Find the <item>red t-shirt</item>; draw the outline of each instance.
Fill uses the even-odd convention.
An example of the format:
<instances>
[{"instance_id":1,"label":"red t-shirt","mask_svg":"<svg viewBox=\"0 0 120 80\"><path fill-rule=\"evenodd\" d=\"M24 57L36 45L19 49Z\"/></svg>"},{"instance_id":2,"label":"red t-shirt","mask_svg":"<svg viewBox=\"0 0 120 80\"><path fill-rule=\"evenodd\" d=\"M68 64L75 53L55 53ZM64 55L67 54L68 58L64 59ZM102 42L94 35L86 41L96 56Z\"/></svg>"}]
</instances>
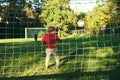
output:
<instances>
[{"instance_id":1,"label":"red t-shirt","mask_svg":"<svg viewBox=\"0 0 120 80\"><path fill-rule=\"evenodd\" d=\"M46 48L51 48L49 49L53 48L56 48L56 41L61 42L63 41L54 33L48 33L50 34L45 34L42 38L41 42L43 43L41 44L46 44Z\"/></svg>"}]
</instances>

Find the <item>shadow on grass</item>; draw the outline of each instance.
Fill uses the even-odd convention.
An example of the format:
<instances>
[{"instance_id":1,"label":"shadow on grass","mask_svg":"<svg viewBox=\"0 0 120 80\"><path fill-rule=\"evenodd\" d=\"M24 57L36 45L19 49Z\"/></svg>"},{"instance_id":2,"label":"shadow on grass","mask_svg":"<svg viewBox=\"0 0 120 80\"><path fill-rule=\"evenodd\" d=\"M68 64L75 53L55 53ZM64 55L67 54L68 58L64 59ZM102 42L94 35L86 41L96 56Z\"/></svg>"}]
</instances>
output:
<instances>
[{"instance_id":1,"label":"shadow on grass","mask_svg":"<svg viewBox=\"0 0 120 80\"><path fill-rule=\"evenodd\" d=\"M43 79L43 80L47 79L51 79L51 80L55 79L60 80L74 80L72 79L77 80L91 80L89 79L94 80L100 80L101 78L107 80L107 79L110 80L120 80L120 73L119 75L120 69L120 64L117 64L115 69L111 71L101 71L87 72L81 72L79 69L75 71L67 73L54 74L46 75L48 74L45 75L31 76L15 77L11 78L2 78L2 80L39 80Z\"/></svg>"},{"instance_id":2,"label":"shadow on grass","mask_svg":"<svg viewBox=\"0 0 120 80\"><path fill-rule=\"evenodd\" d=\"M70 39L70 41L67 39L63 40L65 41L63 42L70 43L72 48L70 48L78 51L76 52L72 52L66 51L67 54L66 55L64 51L65 56L61 59L62 63L61 64L62 66L66 66L65 64L70 61L74 61L75 59L76 57L75 53L77 53L78 58L81 59L83 57L86 58L87 55L87 59L92 58L94 57L92 52L89 51L93 50L88 47L95 47L95 49L93 49L95 52L95 56L96 55L96 50L100 50L98 49L102 48L102 51L108 47L111 47L110 50L114 50L113 52L109 52L111 53L116 52L114 53L119 53L119 48L120 44L118 43L117 39L112 40L114 39L109 38L109 36L105 37L96 38L98 37L94 36L88 37L90 36L86 37L82 37L77 39ZM105 76L105 78L109 78L109 80L120 80L119 75L120 70L119 69L120 67L116 67L113 71L102 71L96 72L98 71L90 72L82 72L79 70L68 72L70 71L66 71L72 69L70 68L64 68L66 69L65 71L61 71L61 74L49 74L51 75L44 74L46 75L30 76L16 77L10 78L3 78L0 80L39 80L43 79L43 80L47 79L54 80L52 79L59 80L93 80L99 80ZM4 46L1 50L2 53L11 53L11 55L10 56L5 54L0 55L1 59L7 59L8 61L10 60L9 57L13 57L13 59L21 58L24 60L21 60L21 66L24 66L26 63L31 66L33 65L33 62L38 62L41 60L38 58L45 58L45 52L41 53L40 52L46 49L45 48L45 47L40 44L42 43L38 42L36 45L32 40L31 42L13 43L7 43L7 46L6 45L2 44L2 46ZM69 49L69 46L64 44L62 45L64 46L63 48L61 44L60 46L60 50L62 50L64 48ZM114 59L120 61L120 57L117 56L120 54L115 54L115 55ZM83 68L84 66L83 65L81 66L76 66L80 69L81 67ZM101 55L99 55L96 57L94 58L98 60L99 56ZM8 66L8 62L7 61L5 66ZM74 67L74 62L73 63L71 66L72 67ZM112 59L112 55L108 58ZM101 58L107 59L106 58L106 57L100 57ZM80 43L76 44L75 43L76 41ZM18 55L19 54L15 54L19 52L22 52ZM91 66L95 66L96 65L95 63ZM26 58L30 58L31 60L31 61L28 59ZM103 52L102 52L99 54L103 54ZM83 54L85 54L85 56L81 55ZM53 66L53 63L52 65L49 66ZM89 55L92 54L92 56ZM3 63L4 62L0 63L3 64ZM109 66L110 65L106 66L109 67ZM118 47L113 47L116 46ZM8 47L8 49L6 48L7 47ZM27 54L22 54L25 53ZM81 57L79 56L83 56ZM41 61L43 61L42 59ZM87 60L83 60L85 61ZM88 64L87 62L86 64ZM111 64L110 66L112 66ZM102 67L101 65L100 67ZM6 57L3 57L4 56ZM16 63L17 65L17 62Z\"/></svg>"},{"instance_id":3,"label":"shadow on grass","mask_svg":"<svg viewBox=\"0 0 120 80\"><path fill-rule=\"evenodd\" d=\"M113 70L109 76L109 80L120 80L120 64L117 64L115 69Z\"/></svg>"},{"instance_id":4,"label":"shadow on grass","mask_svg":"<svg viewBox=\"0 0 120 80\"><path fill-rule=\"evenodd\" d=\"M107 80L105 79L112 80L120 80L120 78L118 72L119 74L118 70L116 73L114 69L114 71L105 71L91 72L80 72L80 70L78 70L73 72L67 73L53 74L48 75L46 74L44 75L30 76L14 77L8 78L1 78L1 80L48 80L46 79L51 80L74 80L72 79L77 80L101 80L102 79Z\"/></svg>"},{"instance_id":5,"label":"shadow on grass","mask_svg":"<svg viewBox=\"0 0 120 80\"><path fill-rule=\"evenodd\" d=\"M59 65L61 66L65 65L65 63L69 62L71 60L75 59L75 53L76 52L73 52L71 53L67 56L66 57L61 59L61 62L63 62ZM70 56L70 55L74 55L74 56Z\"/></svg>"}]
</instances>

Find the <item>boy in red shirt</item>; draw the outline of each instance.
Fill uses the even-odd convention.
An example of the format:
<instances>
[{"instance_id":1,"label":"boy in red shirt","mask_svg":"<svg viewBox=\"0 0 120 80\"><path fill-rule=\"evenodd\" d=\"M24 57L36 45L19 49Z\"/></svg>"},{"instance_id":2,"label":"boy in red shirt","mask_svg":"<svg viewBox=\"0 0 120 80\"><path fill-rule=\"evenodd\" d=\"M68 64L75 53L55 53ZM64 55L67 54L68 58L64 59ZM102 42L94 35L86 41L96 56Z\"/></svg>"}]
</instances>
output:
<instances>
[{"instance_id":1,"label":"boy in red shirt","mask_svg":"<svg viewBox=\"0 0 120 80\"><path fill-rule=\"evenodd\" d=\"M45 34L42 38L41 42L43 42L41 43L46 45L46 57L45 64L45 68L48 69L48 64L50 59L50 55L53 54L55 56L56 62L56 69L60 68L59 67L59 59L60 61L59 56L56 50L56 41L61 42L63 41L57 36L57 35L55 27L50 26L48 29L48 34Z\"/></svg>"}]
</instances>

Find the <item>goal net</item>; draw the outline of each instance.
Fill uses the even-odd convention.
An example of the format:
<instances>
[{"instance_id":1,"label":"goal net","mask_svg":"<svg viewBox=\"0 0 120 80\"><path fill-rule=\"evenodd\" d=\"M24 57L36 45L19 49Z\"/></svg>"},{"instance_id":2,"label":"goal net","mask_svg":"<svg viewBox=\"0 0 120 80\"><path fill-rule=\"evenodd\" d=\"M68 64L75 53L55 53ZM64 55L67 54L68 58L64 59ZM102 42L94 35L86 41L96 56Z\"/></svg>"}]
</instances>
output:
<instances>
[{"instance_id":1,"label":"goal net","mask_svg":"<svg viewBox=\"0 0 120 80\"><path fill-rule=\"evenodd\" d=\"M70 11L67 6L65 1L70 1L70 5L74 6L75 4L78 5L74 7L76 9L75 13L79 12L78 10L81 6L80 12L84 8L86 8L89 3L91 7L96 0L0 0L0 80L120 80L120 9L116 8L112 9L118 3L114 4L113 3L120 0L98 0L96 2L102 1L99 6L95 8L94 12L82 13L82 16L78 14L71 14L75 11ZM55 48L59 56L60 60L60 68L56 70L56 63L54 55L50 56L49 66L47 70L45 68L46 52L46 48L45 44L42 44L40 40L35 42L33 38L33 33L38 33L38 38L41 38L44 34L48 33L46 32L46 28L40 28L45 27L50 25L51 26L59 27L58 31L58 35L62 40L62 44L56 41L56 45L57 49ZM76 19L80 18L79 19L84 21L84 26L78 26ZM41 5L40 1L46 1L46 4ZM53 38L49 41L54 42L55 40ZM45 38L46 42L50 40ZM110 3L109 1L114 1ZM104 21L106 23L103 25ZM78 17L75 19L73 18ZM42 5L42 9L41 8Z\"/></svg>"},{"instance_id":2,"label":"goal net","mask_svg":"<svg viewBox=\"0 0 120 80\"><path fill-rule=\"evenodd\" d=\"M35 33L36 34L37 34L39 39L40 38L46 33L46 28L25 28L25 39L33 38Z\"/></svg>"}]
</instances>

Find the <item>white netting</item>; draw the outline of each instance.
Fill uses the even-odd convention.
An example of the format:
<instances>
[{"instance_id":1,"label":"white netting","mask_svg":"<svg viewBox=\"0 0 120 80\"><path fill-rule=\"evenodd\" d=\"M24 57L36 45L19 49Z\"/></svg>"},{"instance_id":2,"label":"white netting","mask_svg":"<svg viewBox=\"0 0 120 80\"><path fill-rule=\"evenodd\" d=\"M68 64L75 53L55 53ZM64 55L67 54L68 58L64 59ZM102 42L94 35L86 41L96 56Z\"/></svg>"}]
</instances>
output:
<instances>
[{"instance_id":1,"label":"white netting","mask_svg":"<svg viewBox=\"0 0 120 80\"><path fill-rule=\"evenodd\" d=\"M55 80L120 80L120 28L120 24L117 18L118 16L114 18L114 23L110 22L109 21L105 28L104 24L102 29L93 28L88 29L90 28L85 29L84 27L80 28L81 27L75 27L74 31L73 28L74 25L67 23L69 24L62 23L65 25L64 29L60 25L58 32L59 36L62 40L64 42L60 43L56 43L58 49L58 53L60 57L60 69L58 70L55 69L55 61L54 56L51 56L51 58L49 64L49 69L45 71L45 60L46 54L45 49L45 45L41 44L41 40L40 42L42 36L47 33L45 28L41 28L44 23L45 27L48 23L43 22L40 16L39 16L41 12L39 10L40 4L36 3L37 1L37 0L26 0L26 3L23 3L24 0L1 0L0 3L0 12L1 10L0 17L0 70L0 76L1 80ZM59 24L61 25L63 19L66 17L66 21L65 22L69 21L67 18L67 13L65 13L65 16L60 17L60 20L58 20ZM39 41L35 42L33 37L36 30L38 35ZM57 21L56 15L52 15L55 17L47 21L51 21L51 24L54 23L54 18ZM64 8L60 7L61 13L63 12ZM68 31L63 31L67 29L68 27ZM74 0L73 2L76 1L80 1L78 0ZM43 17L47 19L49 18L47 17ZM40 2L40 0L38 0L38 2ZM51 13L47 13L45 14L49 14ZM38 27L40 28L36 28L36 26ZM98 33L99 31L100 29L100 33ZM22 8L25 7L25 9ZM14 3L17 2L16 4ZM64 4L63 5L65 8ZM9 5L10 7L7 6ZM58 14L61 15L63 14Z\"/></svg>"}]
</instances>

